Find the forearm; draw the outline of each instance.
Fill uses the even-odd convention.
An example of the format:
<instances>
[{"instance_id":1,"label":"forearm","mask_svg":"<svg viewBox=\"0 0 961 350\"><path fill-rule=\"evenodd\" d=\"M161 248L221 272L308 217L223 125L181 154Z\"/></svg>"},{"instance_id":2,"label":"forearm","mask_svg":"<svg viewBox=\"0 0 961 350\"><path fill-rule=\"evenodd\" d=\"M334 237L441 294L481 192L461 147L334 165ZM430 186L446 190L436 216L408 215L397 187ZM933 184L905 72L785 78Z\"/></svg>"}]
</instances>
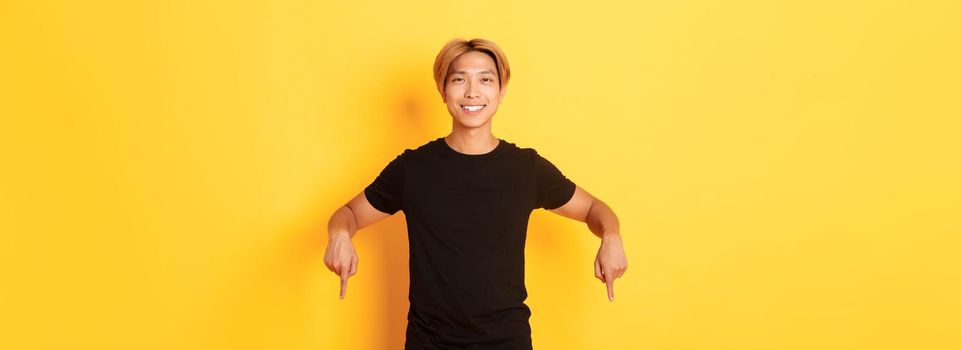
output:
<instances>
[{"instance_id":1,"label":"forearm","mask_svg":"<svg viewBox=\"0 0 961 350\"><path fill-rule=\"evenodd\" d=\"M328 223L328 233L332 239L335 236L345 236L348 238L352 238L355 234L357 230L357 225L355 216L351 209L346 204L337 209L331 217Z\"/></svg>"},{"instance_id":2,"label":"forearm","mask_svg":"<svg viewBox=\"0 0 961 350\"><path fill-rule=\"evenodd\" d=\"M618 218L617 217L611 208L602 201L598 199L592 205L587 216L586 222L590 231L600 238L603 238L608 235L619 235L620 231Z\"/></svg>"}]
</instances>

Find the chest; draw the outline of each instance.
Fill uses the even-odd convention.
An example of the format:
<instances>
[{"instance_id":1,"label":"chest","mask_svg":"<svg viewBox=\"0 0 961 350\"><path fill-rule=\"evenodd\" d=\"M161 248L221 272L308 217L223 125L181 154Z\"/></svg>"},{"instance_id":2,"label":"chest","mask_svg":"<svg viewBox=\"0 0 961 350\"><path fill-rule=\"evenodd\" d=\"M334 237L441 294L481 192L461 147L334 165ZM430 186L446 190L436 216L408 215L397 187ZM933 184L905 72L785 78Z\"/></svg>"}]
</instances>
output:
<instances>
[{"instance_id":1,"label":"chest","mask_svg":"<svg viewBox=\"0 0 961 350\"><path fill-rule=\"evenodd\" d=\"M533 168L523 163L499 160L472 162L460 162L436 160L413 164L407 168L404 184L404 202L405 212L409 215L416 215L431 221L455 223L464 227L491 229L499 229L503 225L519 220L526 220L534 206L536 197Z\"/></svg>"}]
</instances>

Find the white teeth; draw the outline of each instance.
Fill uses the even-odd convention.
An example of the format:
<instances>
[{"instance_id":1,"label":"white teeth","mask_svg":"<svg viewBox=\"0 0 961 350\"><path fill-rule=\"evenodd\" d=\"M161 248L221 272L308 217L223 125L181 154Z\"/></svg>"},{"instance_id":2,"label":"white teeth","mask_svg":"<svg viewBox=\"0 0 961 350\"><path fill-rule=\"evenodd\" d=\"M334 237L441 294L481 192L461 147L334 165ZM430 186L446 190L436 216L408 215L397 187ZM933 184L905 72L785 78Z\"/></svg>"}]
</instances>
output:
<instances>
[{"instance_id":1,"label":"white teeth","mask_svg":"<svg viewBox=\"0 0 961 350\"><path fill-rule=\"evenodd\" d=\"M463 105L462 104L462 108L472 112L477 111L485 107L486 105L473 106Z\"/></svg>"}]
</instances>

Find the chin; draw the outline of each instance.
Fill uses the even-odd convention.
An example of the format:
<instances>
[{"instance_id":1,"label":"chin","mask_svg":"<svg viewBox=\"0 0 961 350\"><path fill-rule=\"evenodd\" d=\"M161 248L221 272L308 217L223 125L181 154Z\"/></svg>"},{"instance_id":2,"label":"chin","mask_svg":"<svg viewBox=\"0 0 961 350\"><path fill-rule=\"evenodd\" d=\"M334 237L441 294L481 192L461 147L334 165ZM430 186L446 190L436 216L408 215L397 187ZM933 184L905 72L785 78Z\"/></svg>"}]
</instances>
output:
<instances>
[{"instance_id":1,"label":"chin","mask_svg":"<svg viewBox=\"0 0 961 350\"><path fill-rule=\"evenodd\" d=\"M458 123L466 127L470 128L474 128L479 127L489 122L492 118L476 119L469 117L462 117L458 119Z\"/></svg>"},{"instance_id":2,"label":"chin","mask_svg":"<svg viewBox=\"0 0 961 350\"><path fill-rule=\"evenodd\" d=\"M483 123L469 123L459 122L460 126L471 129L476 128L477 128L483 125Z\"/></svg>"}]
</instances>

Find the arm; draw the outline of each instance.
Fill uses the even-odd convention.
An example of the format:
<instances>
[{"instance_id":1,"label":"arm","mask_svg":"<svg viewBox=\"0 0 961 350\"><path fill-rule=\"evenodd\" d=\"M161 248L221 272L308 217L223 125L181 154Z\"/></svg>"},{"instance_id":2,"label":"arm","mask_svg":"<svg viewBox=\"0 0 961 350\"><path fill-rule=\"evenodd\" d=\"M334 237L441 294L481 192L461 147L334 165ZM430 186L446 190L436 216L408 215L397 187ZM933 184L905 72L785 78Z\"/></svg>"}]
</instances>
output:
<instances>
[{"instance_id":1,"label":"arm","mask_svg":"<svg viewBox=\"0 0 961 350\"><path fill-rule=\"evenodd\" d=\"M328 269L340 276L341 280L340 299L344 298L346 293L347 279L356 273L359 259L353 246L351 240L358 230L390 216L389 214L378 211L368 201L363 191L362 191L346 204L335 211L328 222L328 243L325 254L324 261Z\"/></svg>"},{"instance_id":2,"label":"arm","mask_svg":"<svg viewBox=\"0 0 961 350\"><path fill-rule=\"evenodd\" d=\"M329 235L346 235L349 239L355 235L356 231L382 220L392 215L381 212L372 206L368 201L363 190L347 203L336 210L328 222L328 231Z\"/></svg>"},{"instance_id":3,"label":"arm","mask_svg":"<svg viewBox=\"0 0 961 350\"><path fill-rule=\"evenodd\" d=\"M554 213L578 221L587 223L589 230L601 239L608 235L619 235L619 220L609 206L580 187L577 186L571 199L565 204L560 207L548 210Z\"/></svg>"},{"instance_id":4,"label":"arm","mask_svg":"<svg viewBox=\"0 0 961 350\"><path fill-rule=\"evenodd\" d=\"M570 200L560 207L549 210L552 212L565 217L586 223L591 232L602 239L601 245L594 263L595 276L607 285L609 301L613 301L613 283L614 279L621 277L627 268L627 262L620 233L619 221L613 211L607 204L593 196L578 186Z\"/></svg>"}]
</instances>

